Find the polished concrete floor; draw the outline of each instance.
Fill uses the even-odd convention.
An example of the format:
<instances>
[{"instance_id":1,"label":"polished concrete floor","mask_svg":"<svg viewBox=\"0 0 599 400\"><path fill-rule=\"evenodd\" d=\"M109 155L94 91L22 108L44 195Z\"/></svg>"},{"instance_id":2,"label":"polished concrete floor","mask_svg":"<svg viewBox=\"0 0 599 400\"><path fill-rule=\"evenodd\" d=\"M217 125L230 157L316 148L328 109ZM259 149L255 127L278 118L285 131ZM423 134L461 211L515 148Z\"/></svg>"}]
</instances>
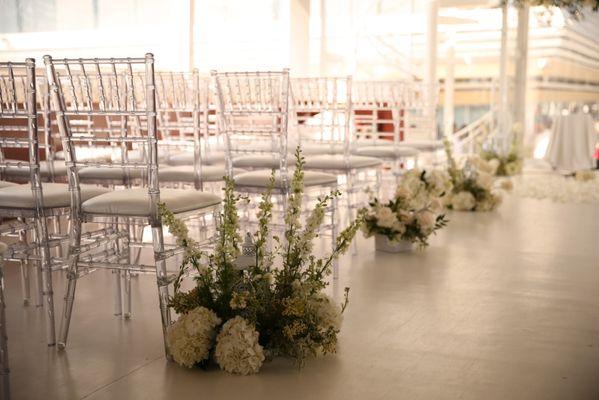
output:
<instances>
[{"instance_id":1,"label":"polished concrete floor","mask_svg":"<svg viewBox=\"0 0 599 400\"><path fill-rule=\"evenodd\" d=\"M433 399L499 399L588 400L599 399L599 204L563 204L512 197L496 212L485 214L451 213L449 227L432 239L427 252L398 255L374 253L373 240L359 239L359 255L342 259L339 283L330 289L340 294L344 286L351 286L351 301L346 314L337 355L310 361L301 372L285 359L266 364L258 376L238 377L218 371L186 370L164 360L154 279L147 275L134 279L134 317L127 322L112 316L112 281L109 273L99 273L80 279L68 350L59 352L44 345L42 314L38 308L21 306L18 270L13 264L7 266L9 336L13 399L236 399ZM56 273L58 301L62 296L63 275Z\"/></svg>"}]
</instances>

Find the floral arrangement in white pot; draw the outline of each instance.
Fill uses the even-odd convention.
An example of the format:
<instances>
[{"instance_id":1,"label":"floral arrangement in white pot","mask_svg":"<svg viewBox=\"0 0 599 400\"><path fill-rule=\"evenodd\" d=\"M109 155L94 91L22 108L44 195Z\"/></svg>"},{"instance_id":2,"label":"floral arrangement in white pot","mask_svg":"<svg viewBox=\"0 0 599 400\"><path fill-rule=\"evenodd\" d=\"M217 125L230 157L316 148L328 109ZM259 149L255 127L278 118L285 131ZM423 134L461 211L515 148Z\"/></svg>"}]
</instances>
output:
<instances>
[{"instance_id":1,"label":"floral arrangement in white pot","mask_svg":"<svg viewBox=\"0 0 599 400\"><path fill-rule=\"evenodd\" d=\"M376 248L383 251L396 252L409 250L415 242L421 249L427 247L429 236L446 225L448 221L443 212L445 207L441 198L451 189L451 184L447 174L441 171L427 171L414 169L407 172L402 178L392 199L383 203L376 198L371 201L368 208L365 212L364 222L362 229L365 237L376 236Z\"/></svg>"},{"instance_id":2,"label":"floral arrangement in white pot","mask_svg":"<svg viewBox=\"0 0 599 400\"><path fill-rule=\"evenodd\" d=\"M220 218L218 238L214 251L208 254L199 250L198 243L189 237L187 227L164 206L160 205L162 220L186 252L178 276L174 282L175 292L168 304L181 316L167 329L167 345L174 361L185 367L206 366L215 363L222 369L230 373L247 375L257 373L265 360L278 356L289 357L295 360L298 366L303 366L307 358L335 352L343 314L347 304L349 287L345 289L345 298L343 304L338 304L324 293L334 260L348 248L362 221L361 213L337 238L336 244L329 255L321 259L312 253L312 243L325 216L325 211L332 199L341 194L336 191L319 199L303 226L300 221L303 192L303 160L298 149L296 167L287 201L288 206L285 217L285 240L273 235L274 247L268 248L273 205L271 198L274 176L258 207L259 226L252 243L254 262L248 265L240 263L241 254L237 204L241 198L234 194L234 182L226 180L223 208ZM195 271L195 286L187 292L181 289L182 278Z\"/></svg>"},{"instance_id":3,"label":"floral arrangement in white pot","mask_svg":"<svg viewBox=\"0 0 599 400\"><path fill-rule=\"evenodd\" d=\"M492 211L500 205L503 199L500 190L508 191L512 189L513 185L509 179L495 180L495 175L500 163L498 159L485 160L477 155L468 157L462 167L458 167L452 153L450 143L446 139L445 146L448 163L447 171L451 180L452 186L452 190L445 198L445 204L450 209L458 211Z\"/></svg>"}]
</instances>

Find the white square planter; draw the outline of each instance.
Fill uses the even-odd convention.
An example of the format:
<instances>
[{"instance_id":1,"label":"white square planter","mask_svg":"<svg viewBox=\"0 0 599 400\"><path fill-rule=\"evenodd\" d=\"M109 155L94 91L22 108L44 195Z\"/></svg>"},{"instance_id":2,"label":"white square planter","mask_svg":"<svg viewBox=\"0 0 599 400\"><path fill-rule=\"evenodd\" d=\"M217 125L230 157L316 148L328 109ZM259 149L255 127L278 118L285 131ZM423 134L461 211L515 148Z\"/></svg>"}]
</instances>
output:
<instances>
[{"instance_id":1,"label":"white square planter","mask_svg":"<svg viewBox=\"0 0 599 400\"><path fill-rule=\"evenodd\" d=\"M377 234L375 236L375 250L380 251L392 253L407 252L411 251L413 247L413 243L409 241L402 240L398 242L391 242L386 236Z\"/></svg>"}]
</instances>

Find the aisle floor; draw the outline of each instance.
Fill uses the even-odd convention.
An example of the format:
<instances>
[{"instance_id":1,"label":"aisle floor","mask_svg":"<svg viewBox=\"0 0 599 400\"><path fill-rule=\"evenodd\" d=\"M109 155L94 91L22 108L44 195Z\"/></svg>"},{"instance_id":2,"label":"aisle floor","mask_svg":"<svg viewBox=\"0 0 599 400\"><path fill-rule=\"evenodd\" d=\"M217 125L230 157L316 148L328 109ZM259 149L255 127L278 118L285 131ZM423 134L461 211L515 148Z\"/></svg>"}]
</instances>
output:
<instances>
[{"instance_id":1,"label":"aisle floor","mask_svg":"<svg viewBox=\"0 0 599 400\"><path fill-rule=\"evenodd\" d=\"M164 360L155 285L151 275L133 279L134 316L127 322L112 316L112 274L103 272L80 279L68 350L60 352L45 345L42 310L21 305L19 273L15 264L7 265L7 308L13 399L212 399L340 399L347 400L480 399L554 399L599 400L599 206L595 204L561 204L529 199L509 198L497 212L485 214L452 213L448 228L433 238L427 252L398 255L375 253L373 240L359 239L359 254L342 259L340 280L330 289L339 297L345 286L351 287L349 307L346 312L337 355L310 361L301 372L290 362L279 359L265 365L259 375L240 377L217 371L187 370ZM57 313L61 312L64 275L55 273Z\"/></svg>"}]
</instances>

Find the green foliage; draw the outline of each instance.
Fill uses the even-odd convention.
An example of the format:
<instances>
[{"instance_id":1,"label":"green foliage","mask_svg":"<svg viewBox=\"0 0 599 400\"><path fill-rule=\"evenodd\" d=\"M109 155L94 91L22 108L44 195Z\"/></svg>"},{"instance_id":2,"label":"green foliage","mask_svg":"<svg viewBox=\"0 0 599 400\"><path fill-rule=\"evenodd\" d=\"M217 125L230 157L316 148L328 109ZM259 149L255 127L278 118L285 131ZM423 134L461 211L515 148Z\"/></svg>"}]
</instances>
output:
<instances>
[{"instance_id":1,"label":"green foliage","mask_svg":"<svg viewBox=\"0 0 599 400\"><path fill-rule=\"evenodd\" d=\"M296 166L287 200L288 206L285 217L284 243L273 235L274 248L268 248L273 211L272 192L274 184L274 172L269 187L262 195L258 210L259 229L254 233L256 254L255 265L243 270L237 268L235 262L239 253L239 218L237 214L237 205L241 198L234 193L234 183L231 179L225 182L223 208L220 218L217 243L213 253L207 254L197 251L197 243L190 239L184 225L162 204L160 208L163 222L177 238L177 242L186 249L186 254L170 305L178 313L185 313L199 306L205 307L215 312L224 322L239 315L254 325L260 334L259 341L269 354L293 357L301 367L307 357L323 353L334 352L339 326L323 316L328 309L342 311L346 308L348 289L343 305L333 305L321 291L328 285L327 279L334 261L347 250L363 220L363 214L359 215L338 237L331 253L323 258L316 257L312 250L312 242L318 235L318 230L332 201L340 195L338 190L318 199L303 227L301 222L304 175L303 171L304 161L298 148L296 152ZM196 274L195 287L187 292L182 292L180 282L193 265Z\"/></svg>"}]
</instances>

